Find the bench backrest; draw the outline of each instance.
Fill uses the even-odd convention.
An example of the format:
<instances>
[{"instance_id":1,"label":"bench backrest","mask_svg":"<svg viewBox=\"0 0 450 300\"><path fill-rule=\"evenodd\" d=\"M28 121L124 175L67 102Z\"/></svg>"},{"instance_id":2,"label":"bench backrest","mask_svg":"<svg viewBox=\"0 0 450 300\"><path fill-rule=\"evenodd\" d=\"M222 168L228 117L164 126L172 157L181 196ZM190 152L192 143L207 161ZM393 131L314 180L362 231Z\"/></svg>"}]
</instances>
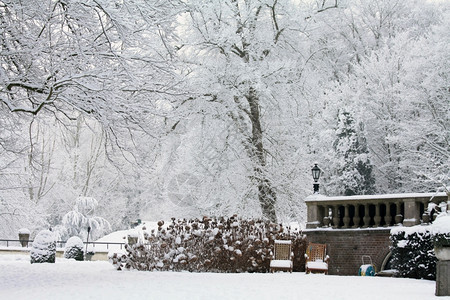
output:
<instances>
[{"instance_id":1,"label":"bench backrest","mask_svg":"<svg viewBox=\"0 0 450 300\"><path fill-rule=\"evenodd\" d=\"M309 243L306 250L307 260L308 261L315 261L319 260L324 261L326 254L326 244L323 244Z\"/></svg>"},{"instance_id":2,"label":"bench backrest","mask_svg":"<svg viewBox=\"0 0 450 300\"><path fill-rule=\"evenodd\" d=\"M291 260L291 241L283 240L275 240L274 245L274 254L275 260Z\"/></svg>"}]
</instances>

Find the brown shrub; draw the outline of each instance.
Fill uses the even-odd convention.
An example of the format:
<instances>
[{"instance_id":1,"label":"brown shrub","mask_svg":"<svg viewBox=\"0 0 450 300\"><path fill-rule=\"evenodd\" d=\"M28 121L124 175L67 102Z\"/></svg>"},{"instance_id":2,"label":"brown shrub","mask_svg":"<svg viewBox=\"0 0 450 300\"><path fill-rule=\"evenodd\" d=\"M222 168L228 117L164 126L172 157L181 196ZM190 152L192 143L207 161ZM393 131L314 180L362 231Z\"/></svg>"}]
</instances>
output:
<instances>
[{"instance_id":1,"label":"brown shrub","mask_svg":"<svg viewBox=\"0 0 450 300\"><path fill-rule=\"evenodd\" d=\"M294 260L294 271L304 271L304 255L306 247L306 240L301 232L292 232L290 228L260 220L247 220L234 217L228 218L213 218L205 217L201 220L197 219L188 221L184 219L177 220L172 217L172 223L168 224L166 229L162 228L164 221L157 222L159 226L158 231L144 232L145 240L131 246L126 244L127 256L112 256L111 261L117 269L156 270L166 270L200 272L224 272L228 273L247 272L268 272L271 257L273 250L273 240L278 239L291 240L293 244Z\"/></svg>"}]
</instances>

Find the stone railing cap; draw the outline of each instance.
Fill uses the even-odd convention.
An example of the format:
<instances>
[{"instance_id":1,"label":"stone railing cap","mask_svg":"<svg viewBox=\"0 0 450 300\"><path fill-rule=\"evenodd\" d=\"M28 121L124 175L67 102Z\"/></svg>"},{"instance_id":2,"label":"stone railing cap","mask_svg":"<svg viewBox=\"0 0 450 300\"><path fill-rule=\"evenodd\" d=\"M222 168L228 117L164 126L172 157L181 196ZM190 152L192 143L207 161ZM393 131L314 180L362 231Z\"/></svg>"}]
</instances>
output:
<instances>
[{"instance_id":1,"label":"stone railing cap","mask_svg":"<svg viewBox=\"0 0 450 300\"><path fill-rule=\"evenodd\" d=\"M324 195L318 194L311 195L306 198L304 202L317 202L340 201L347 201L370 200L378 200L401 199L427 198L428 198L441 197L447 197L447 194L444 192L440 192L436 193L407 193L391 194L369 195L340 196L329 197Z\"/></svg>"}]
</instances>

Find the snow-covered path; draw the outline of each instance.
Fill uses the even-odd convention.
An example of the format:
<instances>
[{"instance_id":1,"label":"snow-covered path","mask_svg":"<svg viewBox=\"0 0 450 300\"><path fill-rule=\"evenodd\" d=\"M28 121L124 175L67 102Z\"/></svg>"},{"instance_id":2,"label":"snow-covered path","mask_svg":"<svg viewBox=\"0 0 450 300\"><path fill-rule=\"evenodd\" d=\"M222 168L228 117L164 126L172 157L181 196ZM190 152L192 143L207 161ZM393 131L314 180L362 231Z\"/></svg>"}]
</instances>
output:
<instances>
[{"instance_id":1,"label":"snow-covered path","mask_svg":"<svg viewBox=\"0 0 450 300\"><path fill-rule=\"evenodd\" d=\"M0 255L0 299L31 299L35 300L42 299L165 299L349 299L355 298L368 299L434 299L435 281L389 278L367 277L348 277L317 275L306 275L302 273L252 274L222 274L200 273L117 271L107 262L82 262L60 259L54 264L30 264L27 256ZM435 297L439 299L450 299L450 297Z\"/></svg>"}]
</instances>

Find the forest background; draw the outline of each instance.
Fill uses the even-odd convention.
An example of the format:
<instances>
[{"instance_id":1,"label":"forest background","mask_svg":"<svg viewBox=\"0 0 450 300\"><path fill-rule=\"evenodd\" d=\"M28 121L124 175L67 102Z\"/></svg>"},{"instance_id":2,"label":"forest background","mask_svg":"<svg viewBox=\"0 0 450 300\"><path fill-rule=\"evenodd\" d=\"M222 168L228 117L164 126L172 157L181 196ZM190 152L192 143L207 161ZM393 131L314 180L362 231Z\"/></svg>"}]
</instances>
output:
<instances>
[{"instance_id":1,"label":"forest background","mask_svg":"<svg viewBox=\"0 0 450 300\"><path fill-rule=\"evenodd\" d=\"M16 237L19 228L27 227L34 231L52 226L65 238L83 213L100 222L105 230L128 228L136 219L151 220L213 216L261 217L279 222L304 221L306 213L304 199L312 193L311 168L316 161L323 171L320 192L329 196L362 194L441 191L450 185L450 87L449 80L450 2L417 0L316 0L228 0L218 1L184 0L127 1L121 0L31 0L0 2L0 237Z\"/></svg>"}]
</instances>

